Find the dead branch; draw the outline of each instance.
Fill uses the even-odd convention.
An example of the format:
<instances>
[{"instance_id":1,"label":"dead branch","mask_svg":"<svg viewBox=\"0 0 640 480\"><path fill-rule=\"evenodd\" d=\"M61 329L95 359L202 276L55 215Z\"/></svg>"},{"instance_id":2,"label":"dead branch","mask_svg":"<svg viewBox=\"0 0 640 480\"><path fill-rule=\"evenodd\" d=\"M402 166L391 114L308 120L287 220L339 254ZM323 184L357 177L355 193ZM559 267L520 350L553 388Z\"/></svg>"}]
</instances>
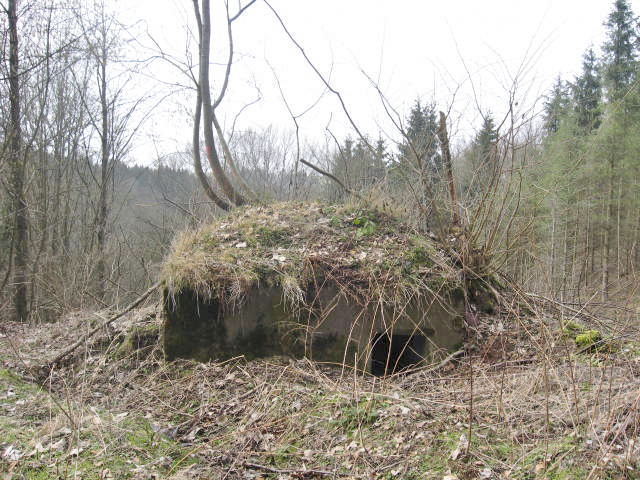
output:
<instances>
[{"instance_id":1,"label":"dead branch","mask_svg":"<svg viewBox=\"0 0 640 480\"><path fill-rule=\"evenodd\" d=\"M64 358L68 356L95 334L99 331L137 307L153 293L164 281L159 281L154 284L146 291L121 311L112 316L100 325L81 337L79 340L49 362L48 362L44 368L49 371L56 365L60 363Z\"/></svg>"},{"instance_id":2,"label":"dead branch","mask_svg":"<svg viewBox=\"0 0 640 480\"><path fill-rule=\"evenodd\" d=\"M458 226L460 223L460 219L458 213L457 199L453 173L449 141L446 124L446 117L443 111L439 111L439 128L437 134L440 141L444 166L445 166L452 206L452 224Z\"/></svg>"},{"instance_id":3,"label":"dead branch","mask_svg":"<svg viewBox=\"0 0 640 480\"><path fill-rule=\"evenodd\" d=\"M368 140L366 136L361 132L350 113L339 91L334 88L311 60L301 45L291 33L278 13L272 5L266 0L264 2L274 15L280 24L284 32L298 50L299 50L305 61L324 85L328 91L335 95L341 106L342 110L351 126L359 137L371 152L375 152L375 150Z\"/></svg>"},{"instance_id":4,"label":"dead branch","mask_svg":"<svg viewBox=\"0 0 640 480\"><path fill-rule=\"evenodd\" d=\"M302 478L304 476L321 476L342 477L350 477L352 474L310 469L304 470L299 470L281 469L255 463L245 462L242 465L247 468L271 473L291 475Z\"/></svg>"},{"instance_id":5,"label":"dead branch","mask_svg":"<svg viewBox=\"0 0 640 480\"><path fill-rule=\"evenodd\" d=\"M229 165L231 174L233 178L249 198L252 203L258 203L258 198L254 191L246 182L238 170L229 147L228 143L225 138L221 127L217 119L217 117L214 110L212 117L213 124L217 134L225 161Z\"/></svg>"},{"instance_id":6,"label":"dead branch","mask_svg":"<svg viewBox=\"0 0 640 480\"><path fill-rule=\"evenodd\" d=\"M463 350L457 350L446 357L439 363L433 367L429 368L425 370L421 370L422 373L430 373L435 372L439 370L445 366L450 362L458 357L463 356L466 352Z\"/></svg>"},{"instance_id":7,"label":"dead branch","mask_svg":"<svg viewBox=\"0 0 640 480\"><path fill-rule=\"evenodd\" d=\"M300 157L300 162L319 173L329 178L338 184L347 194L352 195L360 200L365 200L359 194L346 187L343 182L339 180L336 176L312 164L301 158Z\"/></svg>"},{"instance_id":8,"label":"dead branch","mask_svg":"<svg viewBox=\"0 0 640 480\"><path fill-rule=\"evenodd\" d=\"M605 322L603 322L602 317L595 315L586 309L589 304L591 299L587 302L581 305L579 309L573 308L569 304L552 299L545 296L536 294L531 292L524 292L523 295L530 298L542 300L552 305L558 309L564 309L572 313L574 315L570 320L581 317L588 318L602 328L607 326Z\"/></svg>"},{"instance_id":9,"label":"dead branch","mask_svg":"<svg viewBox=\"0 0 640 480\"><path fill-rule=\"evenodd\" d=\"M289 104L285 95L278 76L272 65L268 63L272 71L282 99L285 106L295 126L296 150L296 158L294 176L293 180L294 184L294 195L296 195L298 190L298 165L300 158L300 128L298 118L300 118L308 112L318 104L325 94L326 88L314 102L301 113L296 115Z\"/></svg>"}]
</instances>

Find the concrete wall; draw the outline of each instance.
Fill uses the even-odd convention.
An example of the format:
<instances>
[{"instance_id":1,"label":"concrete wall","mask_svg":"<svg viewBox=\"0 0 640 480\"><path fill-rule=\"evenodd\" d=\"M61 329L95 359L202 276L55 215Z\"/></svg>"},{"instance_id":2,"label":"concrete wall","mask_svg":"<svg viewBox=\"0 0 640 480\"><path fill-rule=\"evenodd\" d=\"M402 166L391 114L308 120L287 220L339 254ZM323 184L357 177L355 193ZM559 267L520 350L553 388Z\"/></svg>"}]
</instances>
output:
<instances>
[{"instance_id":1,"label":"concrete wall","mask_svg":"<svg viewBox=\"0 0 640 480\"><path fill-rule=\"evenodd\" d=\"M232 307L220 305L218 301L198 297L192 290L185 290L172 298L165 291L165 316L164 343L167 359L192 358L203 361L229 358L241 355L252 358L276 355L306 356L317 361L356 364L361 368L371 370L372 340L379 334L412 336L419 335L426 337L425 346L425 358L440 349L451 350L463 341L462 315L464 311L461 296L454 296L441 303L425 297L411 298L400 303L381 306L379 302L371 301L367 304L348 298L335 286L326 286L318 291L308 292L305 307L293 310L286 305L281 287L256 288L250 291L241 304Z\"/></svg>"}]
</instances>

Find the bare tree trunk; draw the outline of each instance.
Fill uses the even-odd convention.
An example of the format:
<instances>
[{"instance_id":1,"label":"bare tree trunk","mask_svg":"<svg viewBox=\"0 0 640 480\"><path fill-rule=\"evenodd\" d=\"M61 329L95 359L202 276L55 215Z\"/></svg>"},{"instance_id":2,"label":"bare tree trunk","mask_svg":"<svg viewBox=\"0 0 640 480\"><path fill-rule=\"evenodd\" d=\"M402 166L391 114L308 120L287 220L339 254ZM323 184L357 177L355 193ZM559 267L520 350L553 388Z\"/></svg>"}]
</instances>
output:
<instances>
[{"instance_id":1,"label":"bare tree trunk","mask_svg":"<svg viewBox=\"0 0 640 480\"><path fill-rule=\"evenodd\" d=\"M621 213L622 183L622 178L618 178L618 187L616 220L616 260L617 264L616 271L617 280L620 280L623 271L621 259Z\"/></svg>"},{"instance_id":2,"label":"bare tree trunk","mask_svg":"<svg viewBox=\"0 0 640 480\"><path fill-rule=\"evenodd\" d=\"M199 181L208 198L214 202L218 207L225 211L231 210L231 205L219 196L213 189L203 169L200 154L200 127L202 107L201 95L199 90L198 90L196 102L196 110L194 116L193 141L193 150L192 152L194 164L194 168Z\"/></svg>"},{"instance_id":3,"label":"bare tree trunk","mask_svg":"<svg viewBox=\"0 0 640 480\"><path fill-rule=\"evenodd\" d=\"M16 321L26 321L28 316L27 289L28 235L28 211L25 192L25 165L21 154L22 146L22 137L20 104L21 100L19 69L19 50L17 20L17 0L9 0L7 13L9 22L10 50L9 64L10 68L9 83L10 118L9 133L9 143L8 154L11 167L11 185L12 205L14 218L13 235L14 239L13 280L15 287L14 297L15 317Z\"/></svg>"},{"instance_id":4,"label":"bare tree trunk","mask_svg":"<svg viewBox=\"0 0 640 480\"><path fill-rule=\"evenodd\" d=\"M32 221L32 225L37 225L40 237L37 248L32 249L31 273L29 303L29 311L31 312L32 320L35 316L42 318L38 314L38 305L41 301L41 296L38 279L41 274L41 262L46 260L46 249L49 236L48 232L49 228L49 189L48 182L49 160L49 155L46 149L45 138L45 133L41 130L39 134L41 138L38 144L38 177L36 181L38 189L39 200L34 209L37 213ZM35 245L35 238L38 233L32 229L31 237Z\"/></svg>"},{"instance_id":5,"label":"bare tree trunk","mask_svg":"<svg viewBox=\"0 0 640 480\"><path fill-rule=\"evenodd\" d=\"M569 251L568 241L568 222L565 215L564 227L563 244L563 264L562 269L561 292L561 301L566 302L567 279L568 275Z\"/></svg>"},{"instance_id":6,"label":"bare tree trunk","mask_svg":"<svg viewBox=\"0 0 640 480\"><path fill-rule=\"evenodd\" d=\"M439 111L439 122L438 137L440 141L443 161L447 177L451 203L452 205L452 221L453 225L460 225L460 220L458 212L458 205L452 167L450 148L446 125L446 117L443 111Z\"/></svg>"},{"instance_id":7,"label":"bare tree trunk","mask_svg":"<svg viewBox=\"0 0 640 480\"><path fill-rule=\"evenodd\" d=\"M109 158L110 160L109 137L109 107L107 97L107 82L106 73L107 56L106 45L103 44L100 56L98 70L98 76L100 91L101 123L100 139L101 139L100 187L96 225L97 253L98 257L96 266L97 288L96 294L99 299L103 299L106 291L106 263L105 258L106 234L108 211ZM106 38L101 39L106 43Z\"/></svg>"},{"instance_id":8,"label":"bare tree trunk","mask_svg":"<svg viewBox=\"0 0 640 480\"><path fill-rule=\"evenodd\" d=\"M86 71L94 71L93 75L87 75L78 82L79 93L89 125L97 136L100 145L95 145L90 136L87 140L86 147L87 181L81 179L88 195L97 197L93 206L93 218L89 226L94 228L85 236L91 239L89 249L92 256L91 295L101 302L107 293L107 282L112 281L107 260L109 240L113 234L109 229L110 223L119 212L114 207L114 177L116 169L125 157L130 147L132 139L145 118L144 114L136 126L131 127L131 121L144 102L145 97L139 97L132 101L127 98L128 82L133 71L127 69L126 74L122 70L114 74L122 64L123 38L128 33L107 10L105 1L101 0L83 12L78 12L78 20L85 42L87 62ZM96 98L95 104L85 90L89 85L89 78L94 78ZM98 157L97 162L93 161L94 155ZM91 24L85 23L89 17Z\"/></svg>"},{"instance_id":9,"label":"bare tree trunk","mask_svg":"<svg viewBox=\"0 0 640 480\"><path fill-rule=\"evenodd\" d=\"M193 0L200 33L200 57L198 87L201 96L203 119L203 131L207 156L215 178L227 198L232 204L239 206L246 203L245 199L234 187L222 167L215 146L213 131L213 108L211 98L209 75L210 43L211 32L209 0L202 0L202 13L200 17L197 0Z\"/></svg>"},{"instance_id":10,"label":"bare tree trunk","mask_svg":"<svg viewBox=\"0 0 640 480\"><path fill-rule=\"evenodd\" d=\"M572 250L570 253L569 269L571 277L572 299L579 302L580 292L580 285L578 257L578 251L579 233L581 224L579 220L576 220L572 233L573 238L572 241Z\"/></svg>"},{"instance_id":11,"label":"bare tree trunk","mask_svg":"<svg viewBox=\"0 0 640 480\"><path fill-rule=\"evenodd\" d=\"M590 213L591 209L587 206L586 218L586 222L584 236L584 252L583 259L579 276L578 281L579 286L578 291L579 298L582 286L584 286L585 290L588 286L588 280L589 262L591 246L590 237L591 222Z\"/></svg>"},{"instance_id":12,"label":"bare tree trunk","mask_svg":"<svg viewBox=\"0 0 640 480\"><path fill-rule=\"evenodd\" d=\"M236 165L221 127L214 112L212 118L213 122L223 154L227 164L228 164L233 178L253 203L257 203L258 199L256 195L240 174Z\"/></svg>"},{"instance_id":13,"label":"bare tree trunk","mask_svg":"<svg viewBox=\"0 0 640 480\"><path fill-rule=\"evenodd\" d=\"M591 249L590 264L590 268L589 272L592 277L596 271L595 268L595 254L597 243L595 230L591 224L590 226L589 234ZM587 287L589 283L590 279L590 275L585 275L585 287Z\"/></svg>"},{"instance_id":14,"label":"bare tree trunk","mask_svg":"<svg viewBox=\"0 0 640 480\"><path fill-rule=\"evenodd\" d=\"M601 287L601 298L602 302L608 301L609 270L610 266L612 220L613 216L614 188L614 168L613 161L611 161L610 167L610 175L608 188L607 201L605 209L605 222L603 238L602 280Z\"/></svg>"},{"instance_id":15,"label":"bare tree trunk","mask_svg":"<svg viewBox=\"0 0 640 480\"><path fill-rule=\"evenodd\" d=\"M551 234L551 250L550 254L549 277L549 294L552 298L555 294L555 287L554 289L555 277L556 253L556 198L554 193L553 199L551 215L552 215Z\"/></svg>"},{"instance_id":16,"label":"bare tree trunk","mask_svg":"<svg viewBox=\"0 0 640 480\"><path fill-rule=\"evenodd\" d=\"M638 214L636 218L633 235L633 240L630 255L630 266L629 271L634 271L638 268L640 261L639 235L640 231L640 214Z\"/></svg>"}]
</instances>

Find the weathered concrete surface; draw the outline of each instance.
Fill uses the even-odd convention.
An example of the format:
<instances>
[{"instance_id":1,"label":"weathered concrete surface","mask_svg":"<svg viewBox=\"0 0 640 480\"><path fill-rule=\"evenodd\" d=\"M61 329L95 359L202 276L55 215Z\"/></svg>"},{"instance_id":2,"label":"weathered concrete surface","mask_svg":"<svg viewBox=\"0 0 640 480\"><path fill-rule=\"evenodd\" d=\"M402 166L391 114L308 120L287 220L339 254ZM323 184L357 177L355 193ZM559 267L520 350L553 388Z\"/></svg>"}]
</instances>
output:
<instances>
[{"instance_id":1,"label":"weathered concrete surface","mask_svg":"<svg viewBox=\"0 0 640 480\"><path fill-rule=\"evenodd\" d=\"M251 290L240 304L232 308L223 308L218 301L199 297L188 289L171 298L165 291L165 316L164 344L167 359L192 358L202 361L230 358L241 355L252 358L283 354L298 357L306 356L317 361L355 364L370 371L373 340L382 333L391 339L395 335L404 335L408 339L418 336L427 339L410 344L424 345L424 351L417 352L426 359L438 349L450 350L463 341L462 317L463 309L461 298L447 298L442 303L426 298L412 298L401 304L381 306L374 301L366 305L347 299L337 287L327 286L316 292L308 292L304 307L293 310L286 305L281 287L256 288Z\"/></svg>"}]
</instances>

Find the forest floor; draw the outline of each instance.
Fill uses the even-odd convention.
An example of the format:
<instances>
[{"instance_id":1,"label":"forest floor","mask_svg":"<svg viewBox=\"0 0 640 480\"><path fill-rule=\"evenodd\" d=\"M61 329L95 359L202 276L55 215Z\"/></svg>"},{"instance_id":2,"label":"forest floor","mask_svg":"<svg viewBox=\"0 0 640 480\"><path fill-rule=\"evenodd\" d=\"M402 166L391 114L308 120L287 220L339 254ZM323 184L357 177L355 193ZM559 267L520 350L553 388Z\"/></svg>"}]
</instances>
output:
<instances>
[{"instance_id":1,"label":"forest floor","mask_svg":"<svg viewBox=\"0 0 640 480\"><path fill-rule=\"evenodd\" d=\"M489 317L475 331L466 356L406 374L383 378L359 375L338 366L281 358L248 361L242 358L219 363L165 362L158 339L159 316L155 306L135 310L92 337L63 364L51 370L40 368L108 316L108 312L71 314L56 324L35 326L5 322L0 328L0 472L6 479L117 479L122 478L299 479L303 478L404 479L527 479L640 478L640 337L637 311L626 306L596 315L578 307L568 310L549 302L544 313L532 314L525 322ZM602 343L576 345L575 336L597 329L603 335Z\"/></svg>"}]
</instances>

